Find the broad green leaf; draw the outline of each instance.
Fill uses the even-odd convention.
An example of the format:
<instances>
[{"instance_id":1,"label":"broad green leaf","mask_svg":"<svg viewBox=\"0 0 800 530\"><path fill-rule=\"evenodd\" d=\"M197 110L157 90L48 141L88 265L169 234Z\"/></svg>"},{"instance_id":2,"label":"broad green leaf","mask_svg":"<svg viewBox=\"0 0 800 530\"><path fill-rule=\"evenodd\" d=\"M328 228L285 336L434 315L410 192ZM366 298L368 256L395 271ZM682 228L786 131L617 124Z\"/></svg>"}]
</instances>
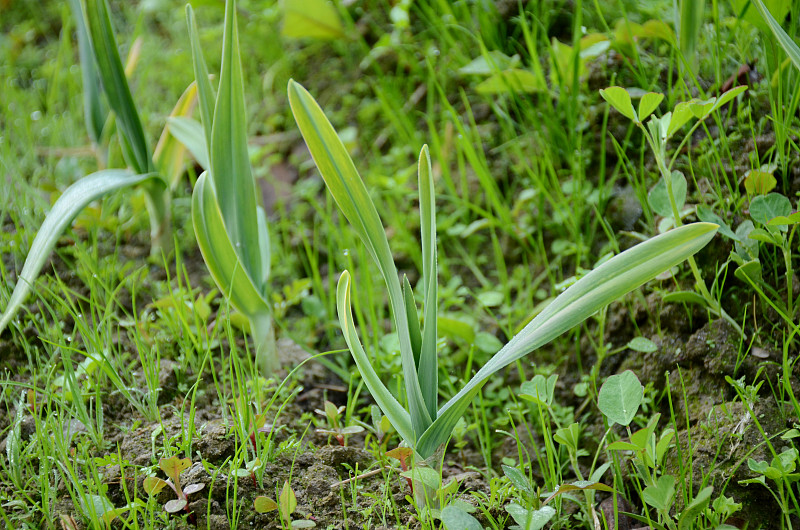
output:
<instances>
[{"instance_id":1,"label":"broad green leaf","mask_svg":"<svg viewBox=\"0 0 800 530\"><path fill-rule=\"evenodd\" d=\"M371 364L370 360L364 351L357 334L350 304L350 275L348 271L344 271L339 279L337 287L337 307L340 323L345 340L362 377L373 398L394 427L403 439L409 441L416 440L409 415L383 383Z\"/></svg>"},{"instance_id":2,"label":"broad green leaf","mask_svg":"<svg viewBox=\"0 0 800 530\"><path fill-rule=\"evenodd\" d=\"M520 388L520 397L541 405L546 408L552 404L558 375L554 374L547 377L541 374L537 374L529 381L523 382Z\"/></svg>"},{"instance_id":3,"label":"broad green leaf","mask_svg":"<svg viewBox=\"0 0 800 530\"><path fill-rule=\"evenodd\" d=\"M95 144L99 142L107 116L107 112L104 106L101 96L101 85L94 56L92 51L91 42L86 25L84 12L80 0L69 0L71 11L75 20L79 51L79 58L81 67L83 91L84 117L88 134L91 140Z\"/></svg>"},{"instance_id":4,"label":"broad green leaf","mask_svg":"<svg viewBox=\"0 0 800 530\"><path fill-rule=\"evenodd\" d=\"M696 214L699 220L705 222L713 223L719 225L719 233L737 242L738 237L724 221L723 219L711 210L711 208L702 204L697 206L696 210Z\"/></svg>"},{"instance_id":5,"label":"broad green leaf","mask_svg":"<svg viewBox=\"0 0 800 530\"><path fill-rule=\"evenodd\" d=\"M750 195L765 195L772 191L777 186L777 179L773 176L772 171L762 169L749 170L746 174L744 182L746 191Z\"/></svg>"},{"instance_id":6,"label":"broad green leaf","mask_svg":"<svg viewBox=\"0 0 800 530\"><path fill-rule=\"evenodd\" d=\"M421 466L416 466L399 474L400 476L421 483L434 490L438 490L441 485L441 477L440 473L431 467Z\"/></svg>"},{"instance_id":7,"label":"broad green leaf","mask_svg":"<svg viewBox=\"0 0 800 530\"><path fill-rule=\"evenodd\" d=\"M159 467L169 478L173 480L173 483L178 484L180 474L191 466L191 460L187 458L180 458L176 456L174 456L167 458L163 458L159 460Z\"/></svg>"},{"instance_id":8,"label":"broad green leaf","mask_svg":"<svg viewBox=\"0 0 800 530\"><path fill-rule=\"evenodd\" d=\"M271 499L265 496L257 496L254 501L254 508L256 512L261 513L268 513L272 511L277 510L279 507L278 503Z\"/></svg>"},{"instance_id":9,"label":"broad green leaf","mask_svg":"<svg viewBox=\"0 0 800 530\"><path fill-rule=\"evenodd\" d=\"M495 307L500 306L503 302L505 297L502 292L496 291L486 291L476 295L476 299L485 307Z\"/></svg>"},{"instance_id":10,"label":"broad green leaf","mask_svg":"<svg viewBox=\"0 0 800 530\"><path fill-rule=\"evenodd\" d=\"M132 97L119 54L108 11L106 0L86 0L86 20L99 73L102 80L103 89L110 107L117 117L117 124L124 138L132 158L129 162L137 173L141 174L153 172L155 168L151 158L139 115Z\"/></svg>"},{"instance_id":11,"label":"broad green leaf","mask_svg":"<svg viewBox=\"0 0 800 530\"><path fill-rule=\"evenodd\" d=\"M365 186L352 161L349 154L322 110L310 94L299 84L290 79L288 90L290 105L294 116L318 169L332 196L365 245L367 250L377 265L386 284L399 339L404 382L414 430L418 435L424 432L432 421L422 394L410 339L409 329L402 292L395 264L381 220Z\"/></svg>"},{"instance_id":12,"label":"broad green leaf","mask_svg":"<svg viewBox=\"0 0 800 530\"><path fill-rule=\"evenodd\" d=\"M158 495L168 484L166 481L160 478L152 476L144 478L143 484L143 488L146 493L151 496Z\"/></svg>"},{"instance_id":13,"label":"broad green leaf","mask_svg":"<svg viewBox=\"0 0 800 530\"><path fill-rule=\"evenodd\" d=\"M608 88L600 90L601 96L613 107L626 117L635 122L639 121L633 106L630 95L623 87L613 86Z\"/></svg>"},{"instance_id":14,"label":"broad green leaf","mask_svg":"<svg viewBox=\"0 0 800 530\"><path fill-rule=\"evenodd\" d=\"M673 212L669 196L665 179L662 177L659 181L650 191L648 195L648 201L651 207L658 215L669 218L673 217ZM685 203L687 191L687 183L683 173L674 170L671 175L672 192L676 205L678 211L680 211Z\"/></svg>"},{"instance_id":15,"label":"broad green leaf","mask_svg":"<svg viewBox=\"0 0 800 530\"><path fill-rule=\"evenodd\" d=\"M474 343L477 348L484 353L493 354L500 350L502 348L503 344L498 338L491 334L486 332L478 332L475 337Z\"/></svg>"},{"instance_id":16,"label":"broad green leaf","mask_svg":"<svg viewBox=\"0 0 800 530\"><path fill-rule=\"evenodd\" d=\"M462 321L448 317L439 316L437 322L438 334L450 338L458 338L468 343L472 343L475 339L475 332L472 326Z\"/></svg>"},{"instance_id":17,"label":"broad green leaf","mask_svg":"<svg viewBox=\"0 0 800 530\"><path fill-rule=\"evenodd\" d=\"M422 456L428 456L448 438L459 418L464 414L477 391L487 379L500 370L579 324L603 307L684 260L705 246L713 237L718 227L708 223L693 223L664 233L634 247L612 258L584 276L554 300L485 364L465 386L440 409L438 417L430 428L422 435L416 449Z\"/></svg>"},{"instance_id":18,"label":"broad green leaf","mask_svg":"<svg viewBox=\"0 0 800 530\"><path fill-rule=\"evenodd\" d=\"M422 259L423 269L422 273L424 310L424 326L418 367L419 383L428 412L432 419L436 417L438 406L438 367L437 344L438 283L435 196L431 164L428 147L424 145L421 150L418 161L418 178Z\"/></svg>"},{"instance_id":19,"label":"broad green leaf","mask_svg":"<svg viewBox=\"0 0 800 530\"><path fill-rule=\"evenodd\" d=\"M780 216L789 216L792 212L791 202L786 196L776 193L770 193L765 195L754 197L750 203L750 215L754 221L763 225L767 225L769 221Z\"/></svg>"},{"instance_id":20,"label":"broad green leaf","mask_svg":"<svg viewBox=\"0 0 800 530\"><path fill-rule=\"evenodd\" d=\"M643 398L644 388L632 371L628 370L622 373L610 376L602 386L598 394L598 408L611 422L625 426L629 425L638 410Z\"/></svg>"},{"instance_id":21,"label":"broad green leaf","mask_svg":"<svg viewBox=\"0 0 800 530\"><path fill-rule=\"evenodd\" d=\"M0 332L6 327L28 295L35 280L56 243L72 220L91 202L113 191L139 184L158 177L155 173L135 174L127 170L119 170L109 169L90 174L71 185L58 199L46 217L35 237L11 296L0 319Z\"/></svg>"},{"instance_id":22,"label":"broad green leaf","mask_svg":"<svg viewBox=\"0 0 800 530\"><path fill-rule=\"evenodd\" d=\"M734 246L736 254L747 260L753 260L759 258L759 246L757 242L749 238L749 234L755 229L753 222L750 220L746 220L737 227L735 234L737 237Z\"/></svg>"},{"instance_id":23,"label":"broad green leaf","mask_svg":"<svg viewBox=\"0 0 800 530\"><path fill-rule=\"evenodd\" d=\"M515 467L504 465L502 467L504 474L518 490L524 493L532 494L533 490L527 476Z\"/></svg>"},{"instance_id":24,"label":"broad green leaf","mask_svg":"<svg viewBox=\"0 0 800 530\"><path fill-rule=\"evenodd\" d=\"M197 99L196 83L192 82L182 94L171 113L167 123L157 144L153 156L155 165L159 172L169 184L171 190L175 189L184 170L184 163L186 147L180 139L173 135L168 121L177 117L189 119L194 109Z\"/></svg>"},{"instance_id":25,"label":"broad green leaf","mask_svg":"<svg viewBox=\"0 0 800 530\"><path fill-rule=\"evenodd\" d=\"M170 134L183 144L192 155L200 166L205 170L209 169L210 165L208 157L208 151L202 125L194 119L183 117L172 117L168 119L168 125Z\"/></svg>"},{"instance_id":26,"label":"broad green leaf","mask_svg":"<svg viewBox=\"0 0 800 530\"><path fill-rule=\"evenodd\" d=\"M547 522L556 514L556 510L549 506L545 506L538 510L529 510L515 503L510 503L505 508L522 530L539 530L544 527Z\"/></svg>"},{"instance_id":27,"label":"broad green leaf","mask_svg":"<svg viewBox=\"0 0 800 530\"><path fill-rule=\"evenodd\" d=\"M288 481L285 481L281 492L278 501L282 517L287 518L294 512L297 506L297 501L296 496Z\"/></svg>"},{"instance_id":28,"label":"broad green leaf","mask_svg":"<svg viewBox=\"0 0 800 530\"><path fill-rule=\"evenodd\" d=\"M164 504L164 509L169 513L176 513L185 509L188 503L189 502L185 499L173 499Z\"/></svg>"},{"instance_id":29,"label":"broad green leaf","mask_svg":"<svg viewBox=\"0 0 800 530\"><path fill-rule=\"evenodd\" d=\"M643 95L639 103L638 112L638 119L643 122L648 117L656 110L661 102L664 98L664 95L659 93L650 92Z\"/></svg>"},{"instance_id":30,"label":"broad green leaf","mask_svg":"<svg viewBox=\"0 0 800 530\"><path fill-rule=\"evenodd\" d=\"M326 0L284 0L283 5L284 15L282 33L286 37L301 38L334 39L343 38L345 34L339 15L333 5Z\"/></svg>"},{"instance_id":31,"label":"broad green leaf","mask_svg":"<svg viewBox=\"0 0 800 530\"><path fill-rule=\"evenodd\" d=\"M199 106L203 127L205 134L205 145L210 147L212 136L212 124L214 113L214 107L216 96L209 80L209 74L203 54L195 19L191 4L186 4L186 15L191 45L195 81L197 85ZM199 162L201 160L193 150L192 152ZM210 165L207 161L208 165L202 166L206 169L210 169ZM191 152L191 146L187 146ZM208 154L204 159L208 160Z\"/></svg>"},{"instance_id":32,"label":"broad green leaf","mask_svg":"<svg viewBox=\"0 0 800 530\"><path fill-rule=\"evenodd\" d=\"M658 510L667 511L672 507L674 499L675 487L675 480L673 476L669 475L664 475L659 477L655 486L649 486L644 489L642 493L642 499L649 505Z\"/></svg>"},{"instance_id":33,"label":"broad green leaf","mask_svg":"<svg viewBox=\"0 0 800 530\"><path fill-rule=\"evenodd\" d=\"M270 314L271 308L243 266L225 227L214 193L213 186L209 185L208 173L203 173L197 180L192 196L192 220L197 241L205 262L220 291L224 294L234 308L251 318L256 315Z\"/></svg>"},{"instance_id":34,"label":"broad green leaf","mask_svg":"<svg viewBox=\"0 0 800 530\"><path fill-rule=\"evenodd\" d=\"M682 128L688 121L694 117L690 107L692 102L679 102L672 111L667 133L667 138L671 138L674 134L676 132Z\"/></svg>"},{"instance_id":35,"label":"broad green leaf","mask_svg":"<svg viewBox=\"0 0 800 530\"><path fill-rule=\"evenodd\" d=\"M252 175L247 145L243 80L241 65L235 3L230 0L226 4L225 26L223 40L221 71L212 127L210 150L211 176L220 212L234 248L241 261L241 265L247 271L259 292L263 292L264 287L261 275L262 268L257 217L257 206L255 182Z\"/></svg>"},{"instance_id":36,"label":"broad green leaf","mask_svg":"<svg viewBox=\"0 0 800 530\"><path fill-rule=\"evenodd\" d=\"M697 518L703 511L710 501L710 497L713 491L713 486L707 486L701 490L689 504L682 511L678 520L678 530L689 530L694 527L695 522Z\"/></svg>"},{"instance_id":37,"label":"broad green leaf","mask_svg":"<svg viewBox=\"0 0 800 530\"><path fill-rule=\"evenodd\" d=\"M648 353L653 352L657 350L657 346L651 340L644 337L635 337L628 342L626 346L628 348L641 353Z\"/></svg>"},{"instance_id":38,"label":"broad green leaf","mask_svg":"<svg viewBox=\"0 0 800 530\"><path fill-rule=\"evenodd\" d=\"M576 452L579 448L579 438L581 429L579 423L572 423L567 427L561 428L557 430L553 438L558 443L567 446L571 452Z\"/></svg>"},{"instance_id":39,"label":"broad green leaf","mask_svg":"<svg viewBox=\"0 0 800 530\"><path fill-rule=\"evenodd\" d=\"M547 91L546 82L531 71L516 68L503 71L495 74L480 83L475 87L475 91L479 94L486 95L516 93L530 93Z\"/></svg>"},{"instance_id":40,"label":"broad green leaf","mask_svg":"<svg viewBox=\"0 0 800 530\"><path fill-rule=\"evenodd\" d=\"M792 225L800 223L800 212L795 212L787 216L778 216L772 219L768 222L767 226L783 226Z\"/></svg>"},{"instance_id":41,"label":"broad green leaf","mask_svg":"<svg viewBox=\"0 0 800 530\"><path fill-rule=\"evenodd\" d=\"M748 87L744 85L733 88L729 90L717 97L715 102L710 112L713 112L719 109L740 94L746 91Z\"/></svg>"},{"instance_id":42,"label":"broad green leaf","mask_svg":"<svg viewBox=\"0 0 800 530\"><path fill-rule=\"evenodd\" d=\"M447 530L483 530L483 528L476 518L468 513L452 504L450 504L441 510L441 519L444 525Z\"/></svg>"}]
</instances>

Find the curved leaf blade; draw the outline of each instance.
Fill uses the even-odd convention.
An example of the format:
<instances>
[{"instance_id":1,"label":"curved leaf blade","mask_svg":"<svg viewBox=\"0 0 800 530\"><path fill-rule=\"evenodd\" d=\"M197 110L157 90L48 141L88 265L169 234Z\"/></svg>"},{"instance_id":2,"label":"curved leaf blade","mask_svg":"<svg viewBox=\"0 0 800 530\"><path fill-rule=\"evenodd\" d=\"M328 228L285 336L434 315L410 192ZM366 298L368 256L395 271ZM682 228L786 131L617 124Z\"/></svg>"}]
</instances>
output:
<instances>
[{"instance_id":1,"label":"curved leaf blade","mask_svg":"<svg viewBox=\"0 0 800 530\"><path fill-rule=\"evenodd\" d=\"M169 185L170 190L174 190L184 170L185 153L188 148L172 132L169 122L170 118L181 117L190 118L194 110L197 100L197 92L196 83L192 82L181 95L170 115L159 139L153 156L156 167Z\"/></svg>"},{"instance_id":2,"label":"curved leaf blade","mask_svg":"<svg viewBox=\"0 0 800 530\"><path fill-rule=\"evenodd\" d=\"M172 117L168 118L169 133L183 144L192 155L200 166L205 170L209 170L210 166L206 141L201 123L193 119L184 117Z\"/></svg>"},{"instance_id":3,"label":"curved leaf blade","mask_svg":"<svg viewBox=\"0 0 800 530\"><path fill-rule=\"evenodd\" d=\"M582 322L603 307L681 262L698 251L712 239L718 228L714 223L693 223L667 232L627 250L604 263L583 277L560 295L477 372L475 376L449 401L440 410L437 419L418 441L417 451L424 456L432 454L436 448L447 440L457 421L466 410L472 398L484 382L495 373Z\"/></svg>"},{"instance_id":4,"label":"curved leaf blade","mask_svg":"<svg viewBox=\"0 0 800 530\"><path fill-rule=\"evenodd\" d=\"M435 199L430 157L427 144L421 150L418 163L418 170L421 230L421 241L423 265L423 275L424 325L418 369L419 382L428 411L432 419L436 419L438 406L437 320L438 287L437 280L436 224Z\"/></svg>"},{"instance_id":5,"label":"curved leaf blade","mask_svg":"<svg viewBox=\"0 0 800 530\"><path fill-rule=\"evenodd\" d=\"M86 205L110 192L144 182L158 176L154 173L135 174L127 170L109 169L90 174L68 187L55 203L42 224L34 239L20 275L0 321L0 333L6 327L28 295L35 280L53 248L65 229Z\"/></svg>"},{"instance_id":6,"label":"curved leaf blade","mask_svg":"<svg viewBox=\"0 0 800 530\"><path fill-rule=\"evenodd\" d=\"M192 219L197 241L205 262L215 282L234 308L250 318L255 315L270 314L271 310L270 305L265 301L246 270L244 269L227 231L218 206L213 187L209 182L208 173L203 173L197 180L192 196Z\"/></svg>"}]
</instances>

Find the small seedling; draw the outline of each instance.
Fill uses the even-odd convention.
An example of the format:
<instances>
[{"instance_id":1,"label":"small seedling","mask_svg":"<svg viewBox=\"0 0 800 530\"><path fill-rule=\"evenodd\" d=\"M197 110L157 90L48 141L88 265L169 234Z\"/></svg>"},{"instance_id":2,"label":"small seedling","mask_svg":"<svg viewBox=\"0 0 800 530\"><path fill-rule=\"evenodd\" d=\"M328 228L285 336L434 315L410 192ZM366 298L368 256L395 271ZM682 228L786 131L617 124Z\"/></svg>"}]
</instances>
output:
<instances>
[{"instance_id":1,"label":"small seedling","mask_svg":"<svg viewBox=\"0 0 800 530\"><path fill-rule=\"evenodd\" d=\"M240 468L236 470L236 475L241 478L250 477L252 478L253 486L257 488L257 481L255 473L257 470L263 467L263 464L259 458L254 458L256 459L250 461L245 464L245 468Z\"/></svg>"},{"instance_id":2,"label":"small seedling","mask_svg":"<svg viewBox=\"0 0 800 530\"><path fill-rule=\"evenodd\" d=\"M256 497L254 501L254 508L257 513L267 513L278 510L281 521L291 526L291 528L313 528L317 525L312 519L302 519L292 520L291 515L295 512L297 505L297 501L296 496L288 481L285 481L277 502L269 497L263 496Z\"/></svg>"},{"instance_id":3,"label":"small seedling","mask_svg":"<svg viewBox=\"0 0 800 530\"><path fill-rule=\"evenodd\" d=\"M166 458L162 458L159 462L159 468L168 476L167 480L152 476L145 478L143 485L145 490L149 495L154 496L158 494L164 487L168 486L175 492L177 499L170 500L164 505L164 509L169 513L175 513L183 510L189 513L188 506L188 495L201 491L206 485L201 483L195 484L190 484L182 488L180 482L180 476L181 472L189 468L191 464L191 460L187 458L181 459L176 456Z\"/></svg>"},{"instance_id":4,"label":"small seedling","mask_svg":"<svg viewBox=\"0 0 800 530\"><path fill-rule=\"evenodd\" d=\"M337 407L331 402L326 400L324 404L324 410L315 409L315 413L328 419L329 428L325 429L316 429L317 433L336 437L338 443L342 446L346 446L346 436L356 434L364 431L364 428L360 426L352 426L344 427L340 425L340 417L347 407L343 406Z\"/></svg>"}]
</instances>

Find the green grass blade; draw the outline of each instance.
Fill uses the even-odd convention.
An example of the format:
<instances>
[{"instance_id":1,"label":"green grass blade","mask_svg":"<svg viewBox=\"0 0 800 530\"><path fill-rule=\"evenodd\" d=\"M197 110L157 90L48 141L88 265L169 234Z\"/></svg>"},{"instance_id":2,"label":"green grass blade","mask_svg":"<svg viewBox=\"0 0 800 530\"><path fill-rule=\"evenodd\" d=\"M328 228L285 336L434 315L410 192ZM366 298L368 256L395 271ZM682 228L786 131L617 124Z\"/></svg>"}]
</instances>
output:
<instances>
[{"instance_id":1,"label":"green grass blade","mask_svg":"<svg viewBox=\"0 0 800 530\"><path fill-rule=\"evenodd\" d=\"M352 314L350 299L350 273L345 270L340 277L337 286L337 308L341 327L346 341L363 380L376 402L403 439L409 441L416 440L409 415L382 382L380 378L373 368L359 340Z\"/></svg>"},{"instance_id":2,"label":"green grass blade","mask_svg":"<svg viewBox=\"0 0 800 530\"><path fill-rule=\"evenodd\" d=\"M183 117L171 117L167 119L170 134L183 144L192 155L200 166L205 170L209 170L210 166L208 156L208 151L202 125L194 119Z\"/></svg>"},{"instance_id":3,"label":"green grass blade","mask_svg":"<svg viewBox=\"0 0 800 530\"><path fill-rule=\"evenodd\" d=\"M95 59L109 105L117 117L117 124L129 147L133 158L129 162L137 173L149 173L155 170L147 144L140 118L135 106L119 54L108 11L106 0L86 0L87 27L91 36Z\"/></svg>"},{"instance_id":4,"label":"green grass blade","mask_svg":"<svg viewBox=\"0 0 800 530\"><path fill-rule=\"evenodd\" d=\"M431 418L422 396L411 344L409 327L400 282L382 223L372 200L346 149L322 110L310 94L299 84L290 79L288 90L292 112L314 160L331 194L365 245L369 253L377 264L387 286L391 308L394 316L400 342L404 380L413 425L416 432L421 433L430 425Z\"/></svg>"},{"instance_id":5,"label":"green grass blade","mask_svg":"<svg viewBox=\"0 0 800 530\"><path fill-rule=\"evenodd\" d=\"M215 107L210 148L211 175L219 208L231 241L244 267L259 290L263 292L261 257L257 216L256 190L250 164L247 143L243 81L234 1L229 0L226 4L226 9L220 80Z\"/></svg>"},{"instance_id":6,"label":"green grass blade","mask_svg":"<svg viewBox=\"0 0 800 530\"><path fill-rule=\"evenodd\" d=\"M558 297L484 365L461 391L443 406L437 419L420 439L417 450L422 456L427 456L448 439L453 427L466 410L472 398L481 386L490 376L577 325L608 304L691 256L708 243L714 235L719 226L709 223L693 223L667 232L638 245L616 256L584 276Z\"/></svg>"},{"instance_id":7,"label":"green grass blade","mask_svg":"<svg viewBox=\"0 0 800 530\"><path fill-rule=\"evenodd\" d=\"M271 271L271 253L270 238L268 229L266 213L262 207L258 205L257 210L257 219L259 238L259 249L261 253L261 279L264 291L266 292L267 286Z\"/></svg>"},{"instance_id":8,"label":"green grass blade","mask_svg":"<svg viewBox=\"0 0 800 530\"><path fill-rule=\"evenodd\" d=\"M800 71L800 48L784 30L772 15L761 0L751 0L764 20L778 42L790 59L796 68Z\"/></svg>"},{"instance_id":9,"label":"green grass blade","mask_svg":"<svg viewBox=\"0 0 800 530\"><path fill-rule=\"evenodd\" d=\"M186 15L191 45L193 62L193 67L198 90L199 104L202 122L204 126L205 138L206 145L211 145L212 121L213 120L215 95L214 90L209 80L209 76L208 71L199 40L199 35L196 24L195 17L191 5L186 5ZM207 164L204 168L209 169Z\"/></svg>"},{"instance_id":10,"label":"green grass blade","mask_svg":"<svg viewBox=\"0 0 800 530\"><path fill-rule=\"evenodd\" d=\"M244 268L225 227L210 180L207 173L203 173L197 180L192 196L192 219L197 241L207 267L220 290L227 298L233 307L250 318L257 314L270 313L270 306L263 298L255 283Z\"/></svg>"},{"instance_id":11,"label":"green grass blade","mask_svg":"<svg viewBox=\"0 0 800 530\"><path fill-rule=\"evenodd\" d=\"M127 170L109 169L90 174L68 187L55 203L46 217L34 239L14 289L0 321L0 333L6 327L28 295L35 280L57 241L78 213L91 202L112 191L142 183L157 176L153 173L145 174L134 174Z\"/></svg>"},{"instance_id":12,"label":"green grass blade","mask_svg":"<svg viewBox=\"0 0 800 530\"><path fill-rule=\"evenodd\" d=\"M437 279L436 225L435 198L429 152L427 145L421 149L418 165L421 229L421 241L423 264L423 274L424 326L418 371L421 390L432 419L436 419L438 407L438 368L437 345L437 306L438 302Z\"/></svg>"},{"instance_id":13,"label":"green grass blade","mask_svg":"<svg viewBox=\"0 0 800 530\"><path fill-rule=\"evenodd\" d=\"M694 70L697 61L696 52L698 40L702 26L705 7L705 1L697 0L680 0L679 41L680 49L685 58Z\"/></svg>"},{"instance_id":14,"label":"green grass blade","mask_svg":"<svg viewBox=\"0 0 800 530\"><path fill-rule=\"evenodd\" d=\"M107 116L107 112L104 108L101 96L100 80L97 69L86 24L82 6L80 0L68 0L75 20L82 77L84 108L84 114L87 131L91 140L95 144L99 142Z\"/></svg>"}]
</instances>

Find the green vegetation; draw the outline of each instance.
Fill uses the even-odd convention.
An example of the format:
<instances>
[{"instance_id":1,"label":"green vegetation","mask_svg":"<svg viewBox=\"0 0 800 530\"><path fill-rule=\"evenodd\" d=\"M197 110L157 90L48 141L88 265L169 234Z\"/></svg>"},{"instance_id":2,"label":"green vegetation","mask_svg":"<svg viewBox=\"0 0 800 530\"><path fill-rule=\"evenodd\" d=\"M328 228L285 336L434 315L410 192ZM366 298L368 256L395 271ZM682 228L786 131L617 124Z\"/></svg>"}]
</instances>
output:
<instances>
[{"instance_id":1,"label":"green vegetation","mask_svg":"<svg viewBox=\"0 0 800 530\"><path fill-rule=\"evenodd\" d=\"M800 4L774 0L710 2L563 2L256 0L206 2L84 0L32 2L0 0L0 166L6 192L0 206L0 520L9 528L424 528L435 529L650 528L665 529L800 528L800 359L797 258L800 64L796 25Z\"/></svg>"}]
</instances>

